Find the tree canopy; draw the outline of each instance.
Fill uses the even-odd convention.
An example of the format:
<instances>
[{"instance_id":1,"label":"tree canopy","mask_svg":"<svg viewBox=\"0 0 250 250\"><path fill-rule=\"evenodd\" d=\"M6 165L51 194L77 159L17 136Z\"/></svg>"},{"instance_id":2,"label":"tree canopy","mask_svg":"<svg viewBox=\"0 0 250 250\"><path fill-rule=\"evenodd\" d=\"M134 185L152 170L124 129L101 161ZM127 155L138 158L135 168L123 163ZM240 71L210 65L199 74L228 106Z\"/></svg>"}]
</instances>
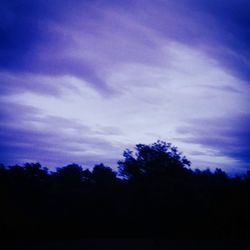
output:
<instances>
[{"instance_id":1,"label":"tree canopy","mask_svg":"<svg viewBox=\"0 0 250 250\"><path fill-rule=\"evenodd\" d=\"M162 175L172 172L178 173L179 172L185 171L185 167L189 167L191 163L189 160L178 151L177 147L172 146L171 143L167 143L163 141L158 141L150 145L141 144L137 144L135 148L135 152L128 149L124 151L123 155L125 159L118 162L119 168L119 173L124 177L130 179L138 178L143 177L150 177Z\"/></svg>"}]
</instances>

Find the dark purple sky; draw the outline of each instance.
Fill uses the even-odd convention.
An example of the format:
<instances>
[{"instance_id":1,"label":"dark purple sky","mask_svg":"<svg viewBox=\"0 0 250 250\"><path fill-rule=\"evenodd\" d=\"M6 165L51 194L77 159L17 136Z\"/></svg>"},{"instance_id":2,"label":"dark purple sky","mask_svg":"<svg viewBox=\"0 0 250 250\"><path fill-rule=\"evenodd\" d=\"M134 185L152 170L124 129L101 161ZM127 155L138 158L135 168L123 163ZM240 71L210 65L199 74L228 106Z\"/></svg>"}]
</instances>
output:
<instances>
[{"instance_id":1,"label":"dark purple sky","mask_svg":"<svg viewBox=\"0 0 250 250\"><path fill-rule=\"evenodd\" d=\"M250 114L249 106L250 90L250 0L81 0L0 0L0 162L8 164L38 161L45 165L52 167L74 162L88 166L101 162L113 166L120 158L124 149L138 143L151 143L159 139L174 143L192 161L194 168L219 167L227 171L240 173L249 168Z\"/></svg>"}]
</instances>

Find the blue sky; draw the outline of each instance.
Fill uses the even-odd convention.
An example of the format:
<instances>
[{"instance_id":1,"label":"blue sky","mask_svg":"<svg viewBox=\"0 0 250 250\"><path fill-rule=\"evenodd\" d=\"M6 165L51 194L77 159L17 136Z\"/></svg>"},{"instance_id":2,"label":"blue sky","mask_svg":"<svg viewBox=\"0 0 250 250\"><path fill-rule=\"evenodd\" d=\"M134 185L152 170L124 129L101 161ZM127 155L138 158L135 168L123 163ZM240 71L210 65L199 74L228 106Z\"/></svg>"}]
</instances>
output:
<instances>
[{"instance_id":1,"label":"blue sky","mask_svg":"<svg viewBox=\"0 0 250 250\"><path fill-rule=\"evenodd\" d=\"M125 148L131 148L138 143L152 143L159 139L174 143L191 161L194 168L219 167L229 172L240 173L249 168L250 114L249 110L250 78L250 3L246 0L233 1L229 0L174 0L134 1L130 0L116 1L92 0L93 1L44 0L30 1L1 0L0 8L0 161L6 164L23 163L27 161L38 161L51 168L73 162L88 166L101 162L115 167Z\"/></svg>"}]
</instances>

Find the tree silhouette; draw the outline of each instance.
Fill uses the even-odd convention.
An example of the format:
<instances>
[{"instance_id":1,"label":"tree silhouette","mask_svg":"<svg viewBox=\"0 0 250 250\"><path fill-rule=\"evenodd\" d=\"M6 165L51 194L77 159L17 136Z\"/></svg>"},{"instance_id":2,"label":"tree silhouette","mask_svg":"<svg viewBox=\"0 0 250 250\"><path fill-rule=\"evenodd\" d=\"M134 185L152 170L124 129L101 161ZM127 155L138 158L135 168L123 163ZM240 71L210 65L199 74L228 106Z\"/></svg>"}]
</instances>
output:
<instances>
[{"instance_id":1,"label":"tree silhouette","mask_svg":"<svg viewBox=\"0 0 250 250\"><path fill-rule=\"evenodd\" d=\"M123 155L126 160L118 162L119 168L119 173L124 177L130 179L135 179L143 177L158 177L169 173L174 174L174 173L183 172L184 168L191 165L190 161L178 151L178 149L170 144L163 141L158 141L150 145L137 144L135 148L135 153L132 151L127 149Z\"/></svg>"},{"instance_id":2,"label":"tree silhouette","mask_svg":"<svg viewBox=\"0 0 250 250\"><path fill-rule=\"evenodd\" d=\"M54 236L58 238L113 237L163 237L173 239L202 239L206 238L221 239L250 239L250 171L241 177L230 177L220 169L213 170L192 170L189 162L177 149L169 143L158 141L150 145L140 144L136 145L134 152L128 149L124 151L124 159L118 162L119 175L111 168L101 163L95 166L92 170L84 169L75 163L50 171L37 163L27 163L23 166L16 165L8 166L0 165L0 235L5 238L34 238Z\"/></svg>"},{"instance_id":3,"label":"tree silhouette","mask_svg":"<svg viewBox=\"0 0 250 250\"><path fill-rule=\"evenodd\" d=\"M107 183L111 184L116 181L116 173L109 167L104 166L104 164L102 163L98 165L97 165L93 168L92 175L92 179L98 183Z\"/></svg>"},{"instance_id":4,"label":"tree silhouette","mask_svg":"<svg viewBox=\"0 0 250 250\"><path fill-rule=\"evenodd\" d=\"M82 182L87 173L83 171L82 167L76 164L71 164L61 168L57 168L57 170L54 174L54 177L60 181L66 184L73 184L73 185L78 183L78 184Z\"/></svg>"}]
</instances>

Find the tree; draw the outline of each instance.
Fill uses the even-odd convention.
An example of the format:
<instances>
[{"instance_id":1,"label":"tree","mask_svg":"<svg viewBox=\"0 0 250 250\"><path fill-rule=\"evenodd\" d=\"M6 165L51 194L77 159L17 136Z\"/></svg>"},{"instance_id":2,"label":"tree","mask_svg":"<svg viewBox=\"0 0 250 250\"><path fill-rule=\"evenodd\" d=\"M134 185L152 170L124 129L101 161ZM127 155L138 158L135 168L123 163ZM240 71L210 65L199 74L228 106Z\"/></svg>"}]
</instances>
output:
<instances>
[{"instance_id":1,"label":"tree","mask_svg":"<svg viewBox=\"0 0 250 250\"><path fill-rule=\"evenodd\" d=\"M71 164L61 168L57 168L57 172L54 173L54 176L60 181L66 184L75 184L80 183L84 180L85 174L83 171L82 167L76 164Z\"/></svg>"},{"instance_id":2,"label":"tree","mask_svg":"<svg viewBox=\"0 0 250 250\"><path fill-rule=\"evenodd\" d=\"M109 167L104 166L104 164L102 163L100 164L95 166L92 172L92 179L98 183L111 183L115 181L116 181L116 173Z\"/></svg>"},{"instance_id":3,"label":"tree","mask_svg":"<svg viewBox=\"0 0 250 250\"><path fill-rule=\"evenodd\" d=\"M24 170L27 177L31 179L35 179L35 178L40 180L45 179L48 175L48 169L44 167L42 167L40 163L26 163L24 166Z\"/></svg>"},{"instance_id":4,"label":"tree","mask_svg":"<svg viewBox=\"0 0 250 250\"><path fill-rule=\"evenodd\" d=\"M188 169L184 168L190 166L190 161L178 151L177 147L173 147L171 143L167 143L163 141L156 141L158 142L149 145L141 144L137 144L135 148L136 151L134 152L129 149L125 150L123 155L126 160L118 162L120 175L128 179L136 179L146 177L158 177L162 175L171 174L171 175L185 172Z\"/></svg>"}]
</instances>

